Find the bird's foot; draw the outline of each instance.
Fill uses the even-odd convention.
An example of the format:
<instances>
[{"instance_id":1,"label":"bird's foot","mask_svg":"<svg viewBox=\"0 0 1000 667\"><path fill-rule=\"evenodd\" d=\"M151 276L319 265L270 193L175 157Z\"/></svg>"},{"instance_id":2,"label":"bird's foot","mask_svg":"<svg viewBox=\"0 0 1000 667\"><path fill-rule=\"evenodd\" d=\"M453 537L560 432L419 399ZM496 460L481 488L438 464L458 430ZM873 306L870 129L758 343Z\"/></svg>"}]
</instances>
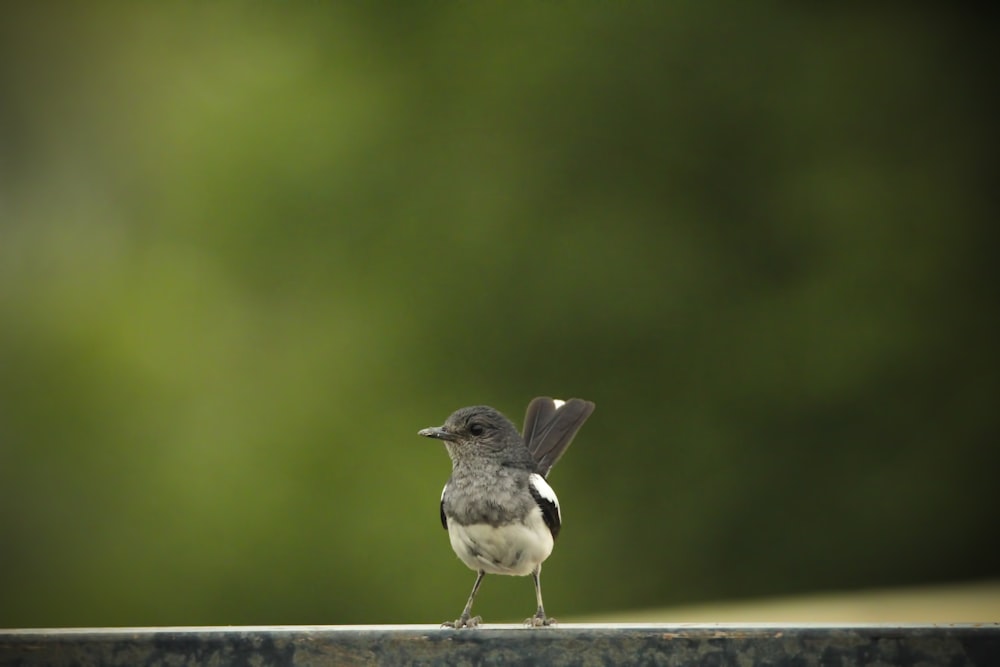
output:
<instances>
[{"instance_id":1,"label":"bird's foot","mask_svg":"<svg viewBox=\"0 0 1000 667\"><path fill-rule=\"evenodd\" d=\"M543 613L539 613L526 619L524 623L525 625L533 627L543 627L555 625L557 624L557 620L553 618L547 617Z\"/></svg>"},{"instance_id":2,"label":"bird's foot","mask_svg":"<svg viewBox=\"0 0 1000 667\"><path fill-rule=\"evenodd\" d=\"M441 624L441 628L450 628L454 629L469 628L476 628L482 620L481 616L472 617L467 613L463 613L462 616L454 621L445 622Z\"/></svg>"}]
</instances>

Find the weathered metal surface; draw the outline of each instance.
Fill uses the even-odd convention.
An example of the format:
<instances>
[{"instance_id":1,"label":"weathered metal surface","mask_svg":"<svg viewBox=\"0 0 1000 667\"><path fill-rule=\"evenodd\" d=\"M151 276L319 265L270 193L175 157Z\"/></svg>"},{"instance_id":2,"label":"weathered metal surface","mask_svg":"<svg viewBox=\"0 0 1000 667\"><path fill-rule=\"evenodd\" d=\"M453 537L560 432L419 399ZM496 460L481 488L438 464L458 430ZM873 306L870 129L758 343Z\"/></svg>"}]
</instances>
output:
<instances>
[{"instance_id":1,"label":"weathered metal surface","mask_svg":"<svg viewBox=\"0 0 1000 667\"><path fill-rule=\"evenodd\" d=\"M508 625L488 625L472 630L447 630L432 626L301 626L0 630L0 666L127 665L131 666L202 665L315 665L634 665L791 666L908 665L987 666L1000 665L1000 624L883 626L683 624L625 625L586 624L535 629Z\"/></svg>"}]
</instances>

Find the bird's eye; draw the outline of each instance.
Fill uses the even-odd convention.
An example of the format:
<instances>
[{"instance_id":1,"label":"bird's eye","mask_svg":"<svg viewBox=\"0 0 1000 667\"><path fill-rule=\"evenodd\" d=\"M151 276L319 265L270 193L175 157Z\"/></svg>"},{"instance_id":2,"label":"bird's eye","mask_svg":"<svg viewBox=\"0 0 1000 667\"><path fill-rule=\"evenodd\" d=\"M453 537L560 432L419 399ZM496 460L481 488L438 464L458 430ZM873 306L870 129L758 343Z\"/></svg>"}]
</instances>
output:
<instances>
[{"instance_id":1,"label":"bird's eye","mask_svg":"<svg viewBox=\"0 0 1000 667\"><path fill-rule=\"evenodd\" d=\"M469 426L469 430L471 434L475 436L479 436L483 434L485 429L483 425L479 423L474 423Z\"/></svg>"}]
</instances>

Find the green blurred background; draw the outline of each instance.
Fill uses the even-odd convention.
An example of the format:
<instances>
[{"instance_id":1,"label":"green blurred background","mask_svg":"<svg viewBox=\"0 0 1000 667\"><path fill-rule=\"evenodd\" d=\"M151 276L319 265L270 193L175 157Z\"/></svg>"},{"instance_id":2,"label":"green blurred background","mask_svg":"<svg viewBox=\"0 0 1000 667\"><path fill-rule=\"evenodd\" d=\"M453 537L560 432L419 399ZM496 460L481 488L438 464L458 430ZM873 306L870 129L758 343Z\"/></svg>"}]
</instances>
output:
<instances>
[{"instance_id":1,"label":"green blurred background","mask_svg":"<svg viewBox=\"0 0 1000 667\"><path fill-rule=\"evenodd\" d=\"M0 626L437 622L458 614L475 576L454 557L438 521L438 498L450 468L444 449L415 435L464 404L491 403L519 422L528 399L538 394L592 398L599 407L551 478L564 506L564 530L543 577L549 611L558 617L798 592L979 579L1000 574L995 552L1000 378L996 348L996 186L987 169L997 161L993 19L956 8L806 7L789 3L567 2L361 4L213 3L24 3L4 9L0 40ZM487 579L476 606L488 621L519 620L534 609L529 579Z\"/></svg>"}]
</instances>

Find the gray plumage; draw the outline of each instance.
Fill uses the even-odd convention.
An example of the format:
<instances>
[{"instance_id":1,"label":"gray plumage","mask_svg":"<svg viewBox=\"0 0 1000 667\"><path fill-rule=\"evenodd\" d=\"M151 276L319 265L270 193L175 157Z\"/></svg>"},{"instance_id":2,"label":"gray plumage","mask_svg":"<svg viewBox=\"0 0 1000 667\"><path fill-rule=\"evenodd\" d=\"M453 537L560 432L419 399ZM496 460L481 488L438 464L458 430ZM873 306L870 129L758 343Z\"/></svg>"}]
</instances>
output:
<instances>
[{"instance_id":1,"label":"gray plumage","mask_svg":"<svg viewBox=\"0 0 1000 667\"><path fill-rule=\"evenodd\" d=\"M453 550L466 565L479 574L461 618L444 625L451 627L474 627L481 619L471 616L471 605L485 573L533 576L538 604L536 614L527 620L532 626L547 625L553 621L545 616L539 581L541 564L548 556L561 526L561 517L557 498L545 478L571 442L576 432L594 410L594 403L577 398L564 402L540 396L530 403L526 412L523 438L509 419L490 406L472 406L455 411L442 426L420 430L420 435L443 440L452 462L452 473L442 493L440 511L442 525L448 530Z\"/></svg>"}]
</instances>

